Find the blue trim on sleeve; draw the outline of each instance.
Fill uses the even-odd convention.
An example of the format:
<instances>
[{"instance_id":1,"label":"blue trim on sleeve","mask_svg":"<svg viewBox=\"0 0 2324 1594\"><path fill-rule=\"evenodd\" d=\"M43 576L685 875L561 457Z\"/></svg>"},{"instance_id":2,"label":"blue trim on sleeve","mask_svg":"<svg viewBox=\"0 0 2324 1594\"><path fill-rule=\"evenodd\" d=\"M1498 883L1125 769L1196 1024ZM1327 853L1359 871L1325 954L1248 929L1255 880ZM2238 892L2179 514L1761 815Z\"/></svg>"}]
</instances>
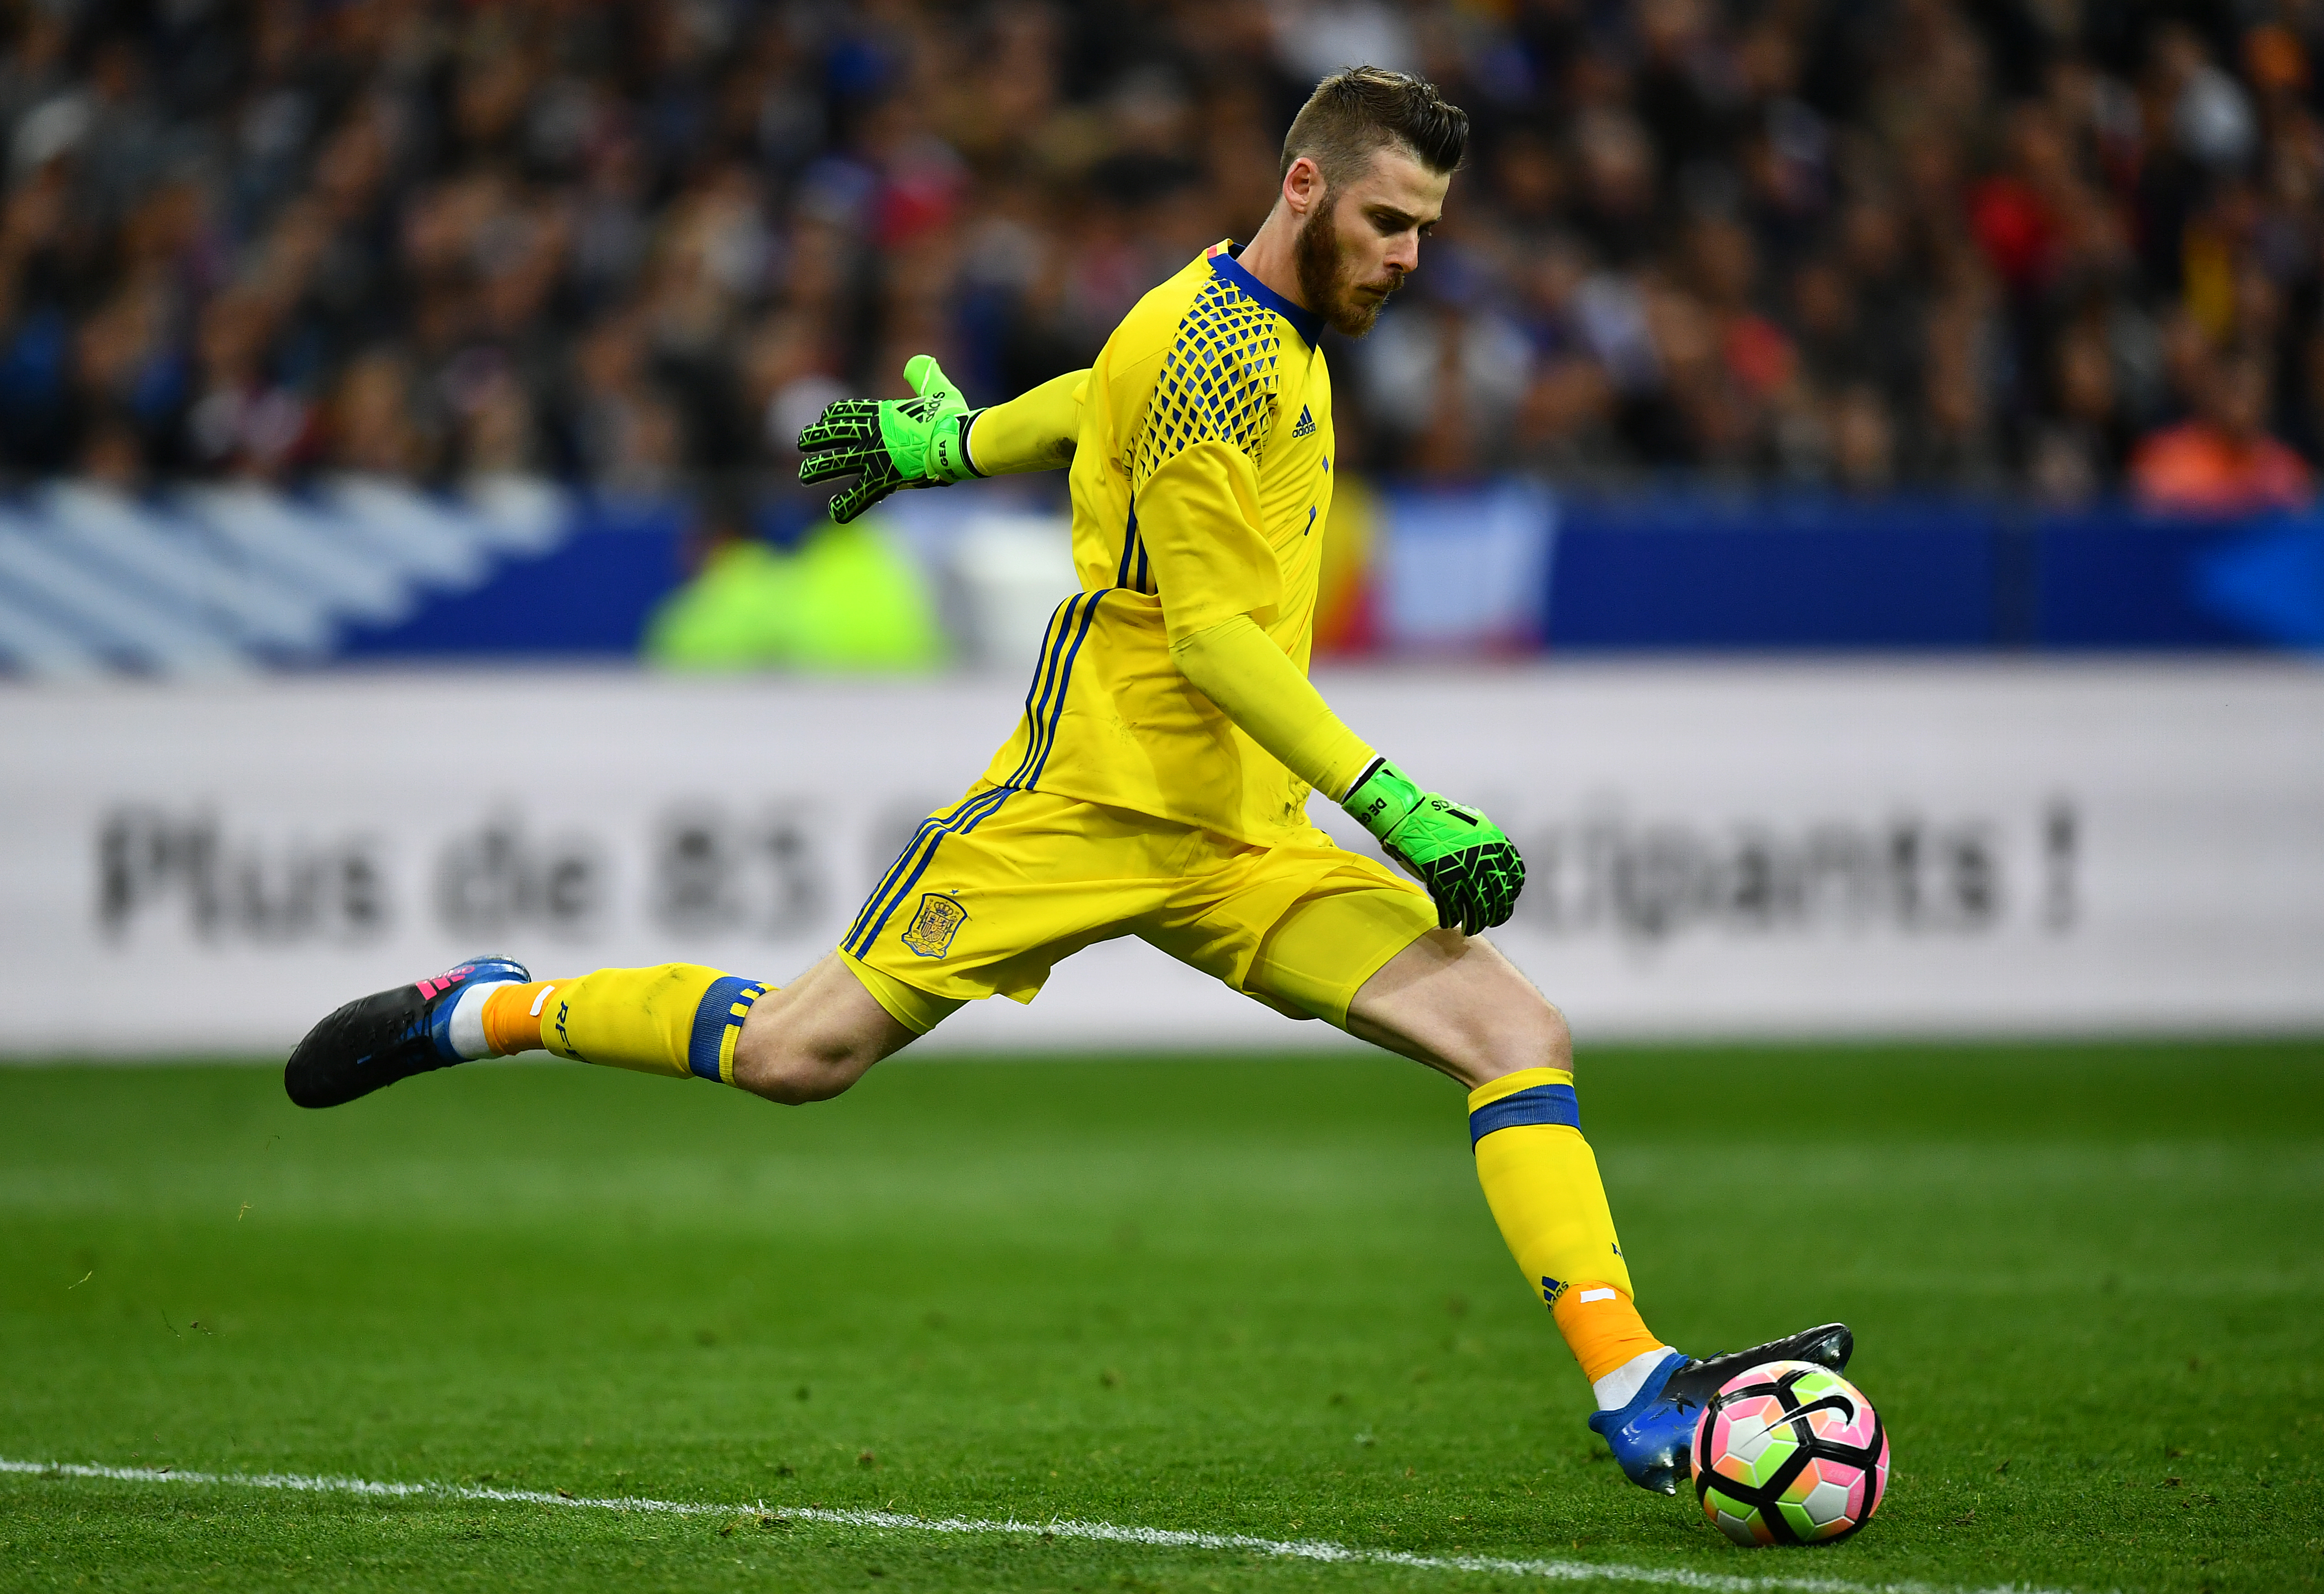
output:
<instances>
[{"instance_id":1,"label":"blue trim on sleeve","mask_svg":"<svg viewBox=\"0 0 2324 1594\"><path fill-rule=\"evenodd\" d=\"M1317 347L1324 324L1321 315L1296 305L1263 283L1240 263L1233 254L1240 252L1237 245L1234 253L1223 252L1209 256L1214 273L1226 279L1246 296L1276 313L1291 325L1311 348Z\"/></svg>"},{"instance_id":2,"label":"blue trim on sleeve","mask_svg":"<svg viewBox=\"0 0 2324 1594\"><path fill-rule=\"evenodd\" d=\"M747 1009L765 990L762 982L742 977L724 976L713 981L697 1006L689 1039L688 1067L695 1075L716 1083L721 1080L720 1061L724 1034L730 1026L738 1026L743 1021L733 1014L732 1009L739 1000Z\"/></svg>"},{"instance_id":3,"label":"blue trim on sleeve","mask_svg":"<svg viewBox=\"0 0 2324 1594\"><path fill-rule=\"evenodd\" d=\"M1572 1084L1555 1083L1527 1088L1477 1109L1469 1115L1473 1146L1487 1135L1501 1129L1528 1125L1560 1125L1579 1129L1578 1097Z\"/></svg>"}]
</instances>

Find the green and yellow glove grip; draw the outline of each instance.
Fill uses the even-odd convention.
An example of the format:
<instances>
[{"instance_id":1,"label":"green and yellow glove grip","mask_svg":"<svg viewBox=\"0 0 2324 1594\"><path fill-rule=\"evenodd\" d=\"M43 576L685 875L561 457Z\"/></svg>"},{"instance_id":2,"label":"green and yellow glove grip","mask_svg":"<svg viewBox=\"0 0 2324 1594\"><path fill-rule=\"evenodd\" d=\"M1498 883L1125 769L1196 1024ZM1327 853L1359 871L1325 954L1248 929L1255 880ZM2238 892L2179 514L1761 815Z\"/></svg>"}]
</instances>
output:
<instances>
[{"instance_id":1,"label":"green and yellow glove grip","mask_svg":"<svg viewBox=\"0 0 2324 1594\"><path fill-rule=\"evenodd\" d=\"M854 475L859 481L830 500L831 519L846 524L896 490L948 484L981 475L968 457L965 438L975 415L932 356L922 355L908 360L904 373L917 397L900 401L853 399L832 402L799 436L797 446L804 456L798 477L807 485Z\"/></svg>"},{"instance_id":2,"label":"green and yellow glove grip","mask_svg":"<svg viewBox=\"0 0 2324 1594\"><path fill-rule=\"evenodd\" d=\"M1385 851L1423 882L1438 909L1441 926L1473 935L1508 921L1524 886L1525 863L1505 834L1476 808L1454 803L1438 794L1422 792L1386 759L1375 758L1350 788L1342 806L1379 841Z\"/></svg>"}]
</instances>

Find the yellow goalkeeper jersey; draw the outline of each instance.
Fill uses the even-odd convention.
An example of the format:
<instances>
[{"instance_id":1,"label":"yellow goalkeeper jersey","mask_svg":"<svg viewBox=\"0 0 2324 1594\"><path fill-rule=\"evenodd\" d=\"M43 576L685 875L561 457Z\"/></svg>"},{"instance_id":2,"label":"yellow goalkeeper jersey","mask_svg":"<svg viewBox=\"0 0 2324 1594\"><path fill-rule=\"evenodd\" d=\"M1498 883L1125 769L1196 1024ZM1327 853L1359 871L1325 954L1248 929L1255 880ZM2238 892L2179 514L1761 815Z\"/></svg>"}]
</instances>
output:
<instances>
[{"instance_id":1,"label":"yellow goalkeeper jersey","mask_svg":"<svg viewBox=\"0 0 2324 1594\"><path fill-rule=\"evenodd\" d=\"M988 766L984 784L1052 793L1151 815L1264 844L1306 834L1308 788L1185 680L1169 654L1171 642L1248 614L1303 673L1309 663L1322 542L1331 504L1333 435L1320 318L1272 291L1237 263L1235 246L1221 243L1142 299L1111 336L1088 374L1070 481L1074 557L1081 589L1051 616L1019 727Z\"/></svg>"}]
</instances>

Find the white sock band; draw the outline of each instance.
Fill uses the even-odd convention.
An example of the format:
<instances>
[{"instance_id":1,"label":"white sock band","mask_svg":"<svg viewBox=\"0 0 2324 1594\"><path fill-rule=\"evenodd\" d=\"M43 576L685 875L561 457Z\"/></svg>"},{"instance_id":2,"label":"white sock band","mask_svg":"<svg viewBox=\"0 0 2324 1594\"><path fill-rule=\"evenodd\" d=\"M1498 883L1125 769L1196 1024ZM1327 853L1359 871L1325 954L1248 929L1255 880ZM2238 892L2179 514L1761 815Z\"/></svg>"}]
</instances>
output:
<instances>
[{"instance_id":1,"label":"white sock band","mask_svg":"<svg viewBox=\"0 0 2324 1594\"><path fill-rule=\"evenodd\" d=\"M458 994L448 1022L448 1036L454 1049L463 1060L475 1060L493 1055L485 1036L484 1018L484 1001L502 981L480 984L471 984Z\"/></svg>"},{"instance_id":2,"label":"white sock band","mask_svg":"<svg viewBox=\"0 0 2324 1594\"><path fill-rule=\"evenodd\" d=\"M1594 1382L1593 1388L1600 1410L1617 1410L1628 1404L1655 1368L1673 1352L1670 1347L1660 1346L1640 1354Z\"/></svg>"}]
</instances>

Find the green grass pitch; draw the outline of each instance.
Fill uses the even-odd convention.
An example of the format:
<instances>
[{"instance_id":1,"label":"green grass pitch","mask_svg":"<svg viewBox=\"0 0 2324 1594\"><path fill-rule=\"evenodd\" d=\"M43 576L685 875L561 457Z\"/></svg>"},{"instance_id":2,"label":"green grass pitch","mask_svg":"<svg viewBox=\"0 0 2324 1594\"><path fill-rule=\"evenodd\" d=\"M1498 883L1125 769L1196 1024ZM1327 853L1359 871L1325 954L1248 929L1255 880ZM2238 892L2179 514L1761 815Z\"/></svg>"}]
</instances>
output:
<instances>
[{"instance_id":1,"label":"green grass pitch","mask_svg":"<svg viewBox=\"0 0 2324 1594\"><path fill-rule=\"evenodd\" d=\"M1889 1423L1896 1459L1889 1502L1855 1541L1818 1551L1740 1552L1679 1501L1630 1488L1583 1427L1587 1391L1502 1248L1476 1187L1456 1091L1385 1057L888 1064L842 1101L788 1111L715 1089L575 1067L490 1064L430 1076L327 1114L290 1109L272 1071L238 1067L0 1069L0 1458L221 1472L319 1474L764 1506L687 1517L427 1495L387 1499L197 1484L0 1474L0 1586L14 1589L1522 1589L1543 1574L1283 1559L1259 1552L878 1529L784 1516L800 1506L1151 1525L1395 1551L1869 1586L2255 1590L2318 1587L2324 1561L2324 1042L1584 1051L1581 1096L1651 1322L1683 1347L1713 1350L1841 1315L1859 1332L1855 1375Z\"/></svg>"}]
</instances>

